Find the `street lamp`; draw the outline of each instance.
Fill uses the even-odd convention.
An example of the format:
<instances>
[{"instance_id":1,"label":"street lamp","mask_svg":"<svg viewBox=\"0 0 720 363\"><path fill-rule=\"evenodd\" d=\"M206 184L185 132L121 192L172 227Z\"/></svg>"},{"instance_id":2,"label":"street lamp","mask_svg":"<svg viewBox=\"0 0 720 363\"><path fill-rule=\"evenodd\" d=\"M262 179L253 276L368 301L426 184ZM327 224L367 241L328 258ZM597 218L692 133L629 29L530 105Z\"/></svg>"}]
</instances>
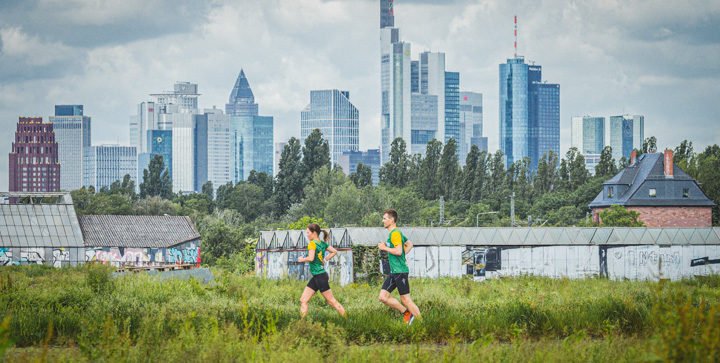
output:
<instances>
[{"instance_id":1,"label":"street lamp","mask_svg":"<svg viewBox=\"0 0 720 363\"><path fill-rule=\"evenodd\" d=\"M500 213L496 211L492 211L490 212L482 212L477 214L476 217L476 227L479 227L479 215L488 214L495 214Z\"/></svg>"}]
</instances>

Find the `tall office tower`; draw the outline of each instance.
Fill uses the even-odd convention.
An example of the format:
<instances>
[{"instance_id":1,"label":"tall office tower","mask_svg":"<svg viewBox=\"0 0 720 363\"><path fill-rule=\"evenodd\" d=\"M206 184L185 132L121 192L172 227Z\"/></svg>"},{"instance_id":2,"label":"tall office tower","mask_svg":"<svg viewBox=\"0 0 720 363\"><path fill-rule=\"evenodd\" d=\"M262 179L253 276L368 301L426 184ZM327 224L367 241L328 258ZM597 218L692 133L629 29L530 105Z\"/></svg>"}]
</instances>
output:
<instances>
[{"instance_id":1,"label":"tall office tower","mask_svg":"<svg viewBox=\"0 0 720 363\"><path fill-rule=\"evenodd\" d=\"M86 166L84 176L84 186L92 186L97 190L110 187L112 183L119 180L122 181L125 175L130 175L130 177L137 185L137 149L133 146L107 145L93 146L85 149L84 161Z\"/></svg>"},{"instance_id":2,"label":"tall office tower","mask_svg":"<svg viewBox=\"0 0 720 363\"><path fill-rule=\"evenodd\" d=\"M445 84L446 80L445 63L445 54L440 52L424 52L420 54L419 67L419 87L420 93L430 95L436 95L438 110L436 139L444 143L448 138L445 137L446 122L446 94L448 90ZM456 79L459 83L459 75L455 72ZM460 92L458 87L457 92Z\"/></svg>"},{"instance_id":3,"label":"tall office tower","mask_svg":"<svg viewBox=\"0 0 720 363\"><path fill-rule=\"evenodd\" d=\"M274 159L273 176L277 176L277 175L279 171L279 164L282 154L282 152L287 142L277 142L276 144L275 142L274 155Z\"/></svg>"},{"instance_id":4,"label":"tall office tower","mask_svg":"<svg viewBox=\"0 0 720 363\"><path fill-rule=\"evenodd\" d=\"M196 122L196 115L188 113L178 113L173 114L172 135L172 172L173 190L178 192L187 193L191 192L195 190L195 185L196 171L195 167L197 146L195 142Z\"/></svg>"},{"instance_id":5,"label":"tall office tower","mask_svg":"<svg viewBox=\"0 0 720 363\"><path fill-rule=\"evenodd\" d=\"M482 93L470 92L465 91L460 93L460 119L461 139L459 143L461 154L460 162L464 165L465 161L465 157L469 152L472 145L476 145L481 152L488 152L487 141L487 137L483 137L483 98Z\"/></svg>"},{"instance_id":6,"label":"tall office tower","mask_svg":"<svg viewBox=\"0 0 720 363\"><path fill-rule=\"evenodd\" d=\"M15 134L15 140L12 144L9 156L9 192L55 192L60 190L61 178L61 166L59 162L58 147L53 129L53 123L43 123L41 117L20 117Z\"/></svg>"},{"instance_id":7,"label":"tall office tower","mask_svg":"<svg viewBox=\"0 0 720 363\"><path fill-rule=\"evenodd\" d=\"M137 110L137 114L130 117L130 146L136 146L139 154L144 153L148 153L148 141L147 136L149 130L155 130L159 128L157 120L158 116L155 109L156 107L155 102L149 101L138 103Z\"/></svg>"},{"instance_id":8,"label":"tall office tower","mask_svg":"<svg viewBox=\"0 0 720 363\"><path fill-rule=\"evenodd\" d=\"M445 98L444 127L445 132L444 139L444 143L447 143L450 139L454 139L458 148L456 149L456 153L460 159L460 150L459 148L461 143L460 124L460 74L457 72L445 72L445 81L444 100Z\"/></svg>"},{"instance_id":9,"label":"tall office tower","mask_svg":"<svg viewBox=\"0 0 720 363\"><path fill-rule=\"evenodd\" d=\"M410 43L400 41L399 29L394 27L394 12L392 0L380 0L381 86L381 159L384 164L389 158L390 148L394 139L402 137L409 146L411 138L411 54Z\"/></svg>"},{"instance_id":10,"label":"tall office tower","mask_svg":"<svg viewBox=\"0 0 720 363\"><path fill-rule=\"evenodd\" d=\"M53 130L55 134L55 139L58 145L58 155L61 167L60 190L69 191L80 189L83 184L83 169L84 149L91 146L91 118L83 115L83 105L55 105L55 115L49 117L49 121L53 124Z\"/></svg>"},{"instance_id":11,"label":"tall office tower","mask_svg":"<svg viewBox=\"0 0 720 363\"><path fill-rule=\"evenodd\" d=\"M408 149L410 154L420 154L424 155L426 151L427 145L432 139L437 139L438 129L438 96L418 93L412 93L411 98L411 141Z\"/></svg>"},{"instance_id":12,"label":"tall office tower","mask_svg":"<svg viewBox=\"0 0 720 363\"><path fill-rule=\"evenodd\" d=\"M559 85L542 83L541 70L541 65L527 65L521 55L507 60L506 64L500 64L499 68L500 80L499 84L500 94L499 112L500 116L500 149L505 154L507 166L526 157L530 159L531 170L535 170L540 157L550 151L559 153Z\"/></svg>"},{"instance_id":13,"label":"tall office tower","mask_svg":"<svg viewBox=\"0 0 720 363\"><path fill-rule=\"evenodd\" d=\"M344 151L340 157L338 165L339 164L344 172L348 175L357 171L358 164L363 164L371 169L372 177L372 185L379 185L379 172L381 167L380 162L380 149L370 149L366 151Z\"/></svg>"},{"instance_id":14,"label":"tall office tower","mask_svg":"<svg viewBox=\"0 0 720 363\"><path fill-rule=\"evenodd\" d=\"M349 91L332 90L314 90L310 92L310 102L301 113L301 141L302 145L314 129L320 129L324 139L328 141L330 151L331 165L338 163L340 157L344 151L359 151L359 111L349 100Z\"/></svg>"},{"instance_id":15,"label":"tall office tower","mask_svg":"<svg viewBox=\"0 0 720 363\"><path fill-rule=\"evenodd\" d=\"M196 191L200 192L204 183L208 181L212 182L214 189L231 181L230 162L230 125L229 118L225 115L221 109L214 108L205 110L203 115L196 115L196 166L196 178L195 176Z\"/></svg>"},{"instance_id":16,"label":"tall office tower","mask_svg":"<svg viewBox=\"0 0 720 363\"><path fill-rule=\"evenodd\" d=\"M155 99L153 110L155 114L156 129L165 130L171 130L177 114L198 114L198 97L201 95L198 93L198 84L187 82L176 82L173 91L151 94Z\"/></svg>"},{"instance_id":17,"label":"tall office tower","mask_svg":"<svg viewBox=\"0 0 720 363\"><path fill-rule=\"evenodd\" d=\"M226 112L230 119L230 140L231 168L232 182L236 183L246 180L252 170L273 175L273 149L274 121L272 116L259 116L259 105L255 103L254 94L242 69L229 96L229 101L226 105Z\"/></svg>"},{"instance_id":18,"label":"tall office tower","mask_svg":"<svg viewBox=\"0 0 720 363\"><path fill-rule=\"evenodd\" d=\"M583 117L576 116L571 118L571 146L577 148L582 155L584 156L587 170L593 175L595 172L595 166L599 163L601 154L605 146L605 117L581 116Z\"/></svg>"},{"instance_id":19,"label":"tall office tower","mask_svg":"<svg viewBox=\"0 0 720 363\"><path fill-rule=\"evenodd\" d=\"M609 124L606 128L606 140L609 140L609 144L612 148L613 157L618 163L622 157L629 161L632 149L641 149L644 141L644 116L640 115L622 115L618 116L609 116Z\"/></svg>"}]
</instances>

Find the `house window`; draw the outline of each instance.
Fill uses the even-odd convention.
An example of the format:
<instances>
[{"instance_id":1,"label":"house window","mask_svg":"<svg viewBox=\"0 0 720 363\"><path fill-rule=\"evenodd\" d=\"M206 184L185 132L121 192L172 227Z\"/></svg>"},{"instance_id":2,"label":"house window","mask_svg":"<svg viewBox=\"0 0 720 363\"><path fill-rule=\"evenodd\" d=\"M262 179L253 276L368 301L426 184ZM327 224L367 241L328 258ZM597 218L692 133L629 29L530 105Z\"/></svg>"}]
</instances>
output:
<instances>
[{"instance_id":1,"label":"house window","mask_svg":"<svg viewBox=\"0 0 720 363\"><path fill-rule=\"evenodd\" d=\"M613 198L614 192L614 187L608 187L608 198Z\"/></svg>"},{"instance_id":2,"label":"house window","mask_svg":"<svg viewBox=\"0 0 720 363\"><path fill-rule=\"evenodd\" d=\"M652 198L656 197L656 189L654 188L650 188L649 191L649 197L654 197Z\"/></svg>"},{"instance_id":3,"label":"house window","mask_svg":"<svg viewBox=\"0 0 720 363\"><path fill-rule=\"evenodd\" d=\"M683 198L689 198L689 188L683 188L683 195L682 193Z\"/></svg>"}]
</instances>

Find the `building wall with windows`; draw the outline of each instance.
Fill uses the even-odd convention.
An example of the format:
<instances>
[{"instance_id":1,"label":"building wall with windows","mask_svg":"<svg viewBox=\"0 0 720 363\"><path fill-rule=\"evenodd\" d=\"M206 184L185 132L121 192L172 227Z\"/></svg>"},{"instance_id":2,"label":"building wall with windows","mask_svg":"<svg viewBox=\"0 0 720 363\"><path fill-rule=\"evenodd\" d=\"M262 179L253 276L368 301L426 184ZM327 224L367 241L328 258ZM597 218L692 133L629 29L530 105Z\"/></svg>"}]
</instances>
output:
<instances>
[{"instance_id":1,"label":"building wall with windows","mask_svg":"<svg viewBox=\"0 0 720 363\"><path fill-rule=\"evenodd\" d=\"M84 149L91 146L91 118L83 115L83 105L57 105L55 108L57 114L49 117L49 122L53 124L53 130L55 134L55 139L58 144L58 156L61 167L60 190L71 191L81 188L83 184L83 172Z\"/></svg>"},{"instance_id":2,"label":"building wall with windows","mask_svg":"<svg viewBox=\"0 0 720 363\"><path fill-rule=\"evenodd\" d=\"M343 151L357 151L359 147L359 111L349 100L349 91L331 90L314 90L310 92L310 102L301 113L301 144L305 144L305 139L311 134L314 129L319 129L324 139L328 141L332 166L339 161Z\"/></svg>"},{"instance_id":3,"label":"building wall with windows","mask_svg":"<svg viewBox=\"0 0 720 363\"><path fill-rule=\"evenodd\" d=\"M88 187L91 186L98 190L102 188L109 188L114 181L122 181L125 175L130 175L131 180L137 184L137 155L135 146L105 145L100 146L93 146L86 148L85 159L86 170L83 184Z\"/></svg>"}]
</instances>

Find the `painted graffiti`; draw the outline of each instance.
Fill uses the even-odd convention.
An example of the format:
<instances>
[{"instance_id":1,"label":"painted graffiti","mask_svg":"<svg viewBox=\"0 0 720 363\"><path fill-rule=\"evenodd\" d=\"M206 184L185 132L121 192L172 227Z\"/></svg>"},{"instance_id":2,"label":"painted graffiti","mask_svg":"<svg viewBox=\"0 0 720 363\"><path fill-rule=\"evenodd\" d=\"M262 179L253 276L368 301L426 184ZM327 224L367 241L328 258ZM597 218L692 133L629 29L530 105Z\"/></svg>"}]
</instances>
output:
<instances>
[{"instance_id":1,"label":"painted graffiti","mask_svg":"<svg viewBox=\"0 0 720 363\"><path fill-rule=\"evenodd\" d=\"M691 267L708 265L715 264L720 264L720 258L715 259L711 259L710 260L708 256L700 258L692 259L690 265Z\"/></svg>"},{"instance_id":2,"label":"painted graffiti","mask_svg":"<svg viewBox=\"0 0 720 363\"><path fill-rule=\"evenodd\" d=\"M12 263L12 251L8 248L0 248L0 266L11 265Z\"/></svg>"},{"instance_id":3,"label":"painted graffiti","mask_svg":"<svg viewBox=\"0 0 720 363\"><path fill-rule=\"evenodd\" d=\"M628 248L624 251L620 248L613 252L614 258L618 260L622 259L626 257L630 264L634 266L657 266L660 262L665 266L680 266L682 258L679 251L664 252L653 250L632 248Z\"/></svg>"},{"instance_id":4,"label":"painted graffiti","mask_svg":"<svg viewBox=\"0 0 720 363\"><path fill-rule=\"evenodd\" d=\"M63 248L58 248L60 249L54 249L52 253L53 253L53 266L56 267L61 267L63 266L63 262L69 262L70 260L70 251Z\"/></svg>"},{"instance_id":5,"label":"painted graffiti","mask_svg":"<svg viewBox=\"0 0 720 363\"><path fill-rule=\"evenodd\" d=\"M169 263L184 263L195 264L198 259L198 247L174 248L168 248L167 255L167 259Z\"/></svg>"},{"instance_id":6,"label":"painted graffiti","mask_svg":"<svg viewBox=\"0 0 720 363\"><path fill-rule=\"evenodd\" d=\"M43 264L45 260L44 257L44 249L40 248L32 248L28 249L21 249L20 264Z\"/></svg>"}]
</instances>

